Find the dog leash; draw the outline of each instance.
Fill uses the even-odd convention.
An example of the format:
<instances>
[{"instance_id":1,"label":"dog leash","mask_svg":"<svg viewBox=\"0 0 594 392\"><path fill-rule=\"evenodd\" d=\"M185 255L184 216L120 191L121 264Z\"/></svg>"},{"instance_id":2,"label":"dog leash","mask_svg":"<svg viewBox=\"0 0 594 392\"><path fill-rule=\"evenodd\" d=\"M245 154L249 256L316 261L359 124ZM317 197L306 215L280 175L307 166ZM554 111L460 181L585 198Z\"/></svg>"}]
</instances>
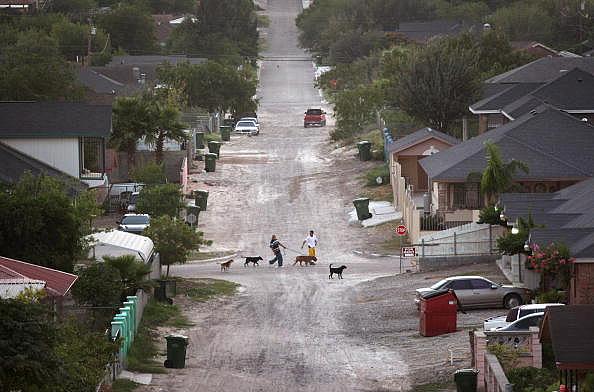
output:
<instances>
[{"instance_id":1,"label":"dog leash","mask_svg":"<svg viewBox=\"0 0 594 392\"><path fill-rule=\"evenodd\" d=\"M298 251L294 249L287 247L284 248L286 249L296 253L300 255L304 255L305 254L301 251Z\"/></svg>"}]
</instances>

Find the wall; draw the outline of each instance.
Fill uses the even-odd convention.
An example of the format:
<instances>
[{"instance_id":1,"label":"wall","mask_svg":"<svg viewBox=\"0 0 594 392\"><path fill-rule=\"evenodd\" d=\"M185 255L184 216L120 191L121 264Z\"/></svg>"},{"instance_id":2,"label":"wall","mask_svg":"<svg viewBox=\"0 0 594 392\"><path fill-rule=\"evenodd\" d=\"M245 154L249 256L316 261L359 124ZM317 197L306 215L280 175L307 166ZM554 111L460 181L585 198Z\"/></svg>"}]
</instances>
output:
<instances>
[{"instance_id":1,"label":"wall","mask_svg":"<svg viewBox=\"0 0 594 392\"><path fill-rule=\"evenodd\" d=\"M473 255L492 254L496 248L496 239L504 233L505 229L501 226L494 226L486 224L480 224L473 222L468 224L445 230L431 233L420 238L419 243L425 244L424 253L418 252L427 256L442 256L465 255Z\"/></svg>"},{"instance_id":2,"label":"wall","mask_svg":"<svg viewBox=\"0 0 594 392\"><path fill-rule=\"evenodd\" d=\"M423 156L426 151L432 148L441 151L445 150L451 147L451 145L433 137L418 143L412 146L397 153L398 157L409 156Z\"/></svg>"},{"instance_id":3,"label":"wall","mask_svg":"<svg viewBox=\"0 0 594 392\"><path fill-rule=\"evenodd\" d=\"M115 153L111 150L108 150L107 158L110 183L127 182L129 179L127 154L120 152ZM163 151L163 161L165 165L165 173L169 182L175 183L179 183L180 177L180 169L183 160L187 155L187 151ZM155 161L155 153L151 151L136 152L135 158L137 166L142 166Z\"/></svg>"},{"instance_id":4,"label":"wall","mask_svg":"<svg viewBox=\"0 0 594 392\"><path fill-rule=\"evenodd\" d=\"M187 157L184 157L182 161L179 173L179 181L181 185L182 190L182 194L185 195L188 191L188 161Z\"/></svg>"},{"instance_id":5,"label":"wall","mask_svg":"<svg viewBox=\"0 0 594 392\"><path fill-rule=\"evenodd\" d=\"M420 236L420 213L414 202L412 192L408 189L407 189L405 180L401 174L401 165L392 158L391 159L391 181L393 189L394 199L395 206L402 212L402 219L408 230L408 236L411 243L416 244Z\"/></svg>"},{"instance_id":6,"label":"wall","mask_svg":"<svg viewBox=\"0 0 594 392\"><path fill-rule=\"evenodd\" d=\"M465 265L471 265L483 263L494 263L499 256L495 255L477 255L467 256L462 255L460 256L444 256L442 257L438 256L426 257L418 256L418 269L423 272L437 270L441 270L453 267ZM416 252L420 255L422 251L422 247L418 246Z\"/></svg>"},{"instance_id":7,"label":"wall","mask_svg":"<svg viewBox=\"0 0 594 392\"><path fill-rule=\"evenodd\" d=\"M571 281L570 292L570 304L574 305L581 304L594 304L594 260L578 260L574 264L574 275Z\"/></svg>"},{"instance_id":8,"label":"wall","mask_svg":"<svg viewBox=\"0 0 594 392\"><path fill-rule=\"evenodd\" d=\"M20 151L64 172L76 178L80 178L79 155L79 142L78 138L43 138L29 139L7 138L0 141Z\"/></svg>"}]
</instances>

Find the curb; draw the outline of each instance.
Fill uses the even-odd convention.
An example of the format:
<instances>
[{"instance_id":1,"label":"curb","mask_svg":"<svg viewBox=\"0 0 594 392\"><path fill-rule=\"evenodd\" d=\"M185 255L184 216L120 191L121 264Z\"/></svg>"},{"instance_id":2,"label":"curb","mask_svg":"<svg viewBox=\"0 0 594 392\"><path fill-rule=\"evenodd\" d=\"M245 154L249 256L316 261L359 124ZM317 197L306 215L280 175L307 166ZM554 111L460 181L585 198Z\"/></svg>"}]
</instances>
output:
<instances>
[{"instance_id":1,"label":"curb","mask_svg":"<svg viewBox=\"0 0 594 392\"><path fill-rule=\"evenodd\" d=\"M384 257L396 258L400 258L400 255L374 253L370 252L366 252L357 250L353 250L352 253L360 256L369 257L373 257L377 258Z\"/></svg>"},{"instance_id":2,"label":"curb","mask_svg":"<svg viewBox=\"0 0 594 392\"><path fill-rule=\"evenodd\" d=\"M218 257L209 259L193 260L189 260L184 264L196 264L212 262L216 262L231 258L234 258L238 256L240 252L235 252L235 253L225 256Z\"/></svg>"}]
</instances>

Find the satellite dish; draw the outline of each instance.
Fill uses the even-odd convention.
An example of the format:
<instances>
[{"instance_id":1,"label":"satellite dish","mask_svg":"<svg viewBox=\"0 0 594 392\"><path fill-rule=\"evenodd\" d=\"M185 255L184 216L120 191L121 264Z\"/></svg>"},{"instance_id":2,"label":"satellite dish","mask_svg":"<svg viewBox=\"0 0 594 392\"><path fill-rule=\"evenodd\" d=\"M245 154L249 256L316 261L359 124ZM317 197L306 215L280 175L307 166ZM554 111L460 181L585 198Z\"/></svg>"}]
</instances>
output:
<instances>
[{"instance_id":1,"label":"satellite dish","mask_svg":"<svg viewBox=\"0 0 594 392\"><path fill-rule=\"evenodd\" d=\"M378 185L381 185L383 182L383 178L381 176L377 176L375 180Z\"/></svg>"}]
</instances>

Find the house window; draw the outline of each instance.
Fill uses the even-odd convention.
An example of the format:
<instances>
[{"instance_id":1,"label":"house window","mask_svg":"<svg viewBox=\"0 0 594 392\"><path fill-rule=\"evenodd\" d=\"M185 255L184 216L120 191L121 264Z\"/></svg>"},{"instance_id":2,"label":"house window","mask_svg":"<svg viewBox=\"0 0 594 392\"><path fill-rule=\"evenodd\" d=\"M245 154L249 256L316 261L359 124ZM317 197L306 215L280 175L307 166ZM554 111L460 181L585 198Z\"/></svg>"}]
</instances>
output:
<instances>
[{"instance_id":1,"label":"house window","mask_svg":"<svg viewBox=\"0 0 594 392\"><path fill-rule=\"evenodd\" d=\"M453 202L452 209L477 209L481 208L482 204L482 199L480 195L479 183L454 183L453 186Z\"/></svg>"},{"instance_id":2,"label":"house window","mask_svg":"<svg viewBox=\"0 0 594 392\"><path fill-rule=\"evenodd\" d=\"M96 137L81 137L79 140L80 164L80 177L90 179L94 178L99 179L103 178L103 174L105 171L104 161L105 151L104 139Z\"/></svg>"}]
</instances>

